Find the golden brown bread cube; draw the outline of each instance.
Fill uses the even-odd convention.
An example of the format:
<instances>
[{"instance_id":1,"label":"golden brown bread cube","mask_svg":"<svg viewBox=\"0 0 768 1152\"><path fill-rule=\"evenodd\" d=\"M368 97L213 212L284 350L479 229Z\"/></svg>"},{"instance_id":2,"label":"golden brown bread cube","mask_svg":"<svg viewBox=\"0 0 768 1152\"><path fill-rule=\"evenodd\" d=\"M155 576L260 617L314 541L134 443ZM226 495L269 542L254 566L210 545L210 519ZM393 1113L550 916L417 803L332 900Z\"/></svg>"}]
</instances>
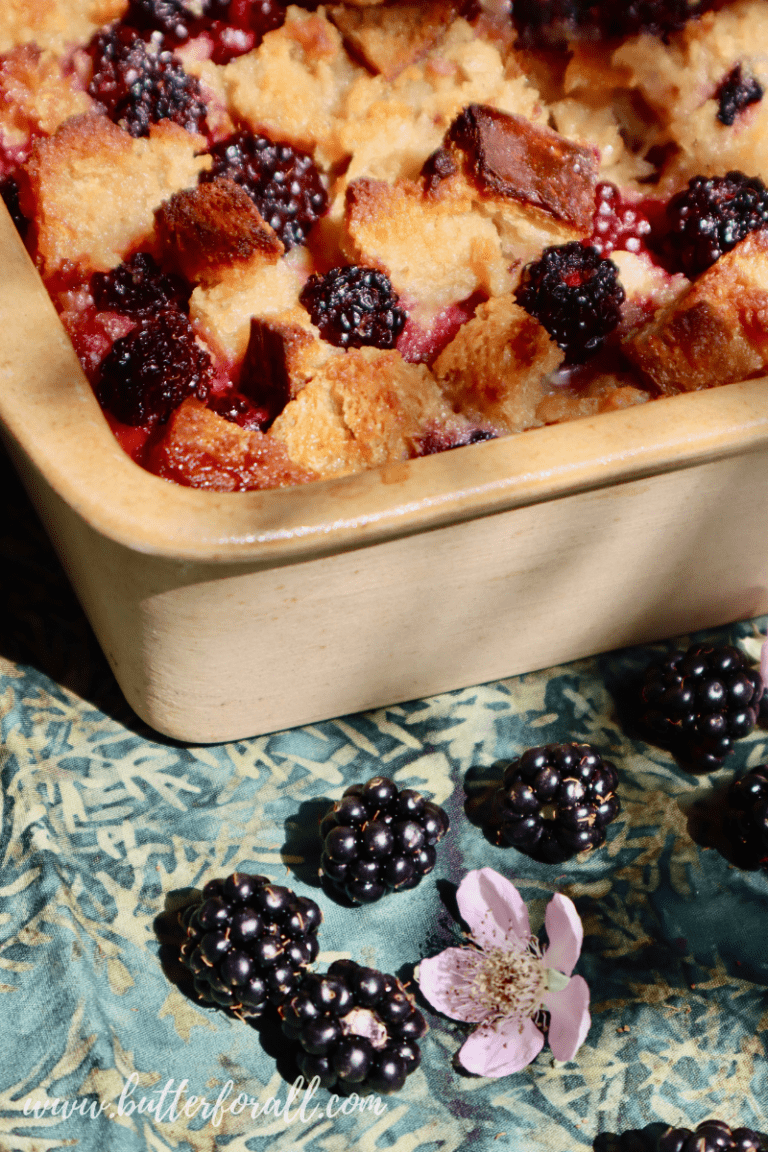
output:
<instances>
[{"instance_id":1,"label":"golden brown bread cube","mask_svg":"<svg viewBox=\"0 0 768 1152\"><path fill-rule=\"evenodd\" d=\"M152 449L149 469L162 477L185 486L220 491L240 491L281 487L304 483L316 478L313 474L291 462L280 442L257 430L247 430L214 413L198 400L188 398L171 416L162 440Z\"/></svg>"},{"instance_id":2,"label":"golden brown bread cube","mask_svg":"<svg viewBox=\"0 0 768 1152\"><path fill-rule=\"evenodd\" d=\"M442 432L457 438L468 428L467 421L453 414L426 366L406 363L396 351L384 351L366 347L351 350L329 360L317 375L279 415L269 433L284 443L290 457L295 463L326 477L339 476L391 462L404 460L419 454L421 442L431 435Z\"/></svg>"},{"instance_id":3,"label":"golden brown bread cube","mask_svg":"<svg viewBox=\"0 0 768 1152\"><path fill-rule=\"evenodd\" d=\"M108 270L119 264L131 250L154 239L154 210L178 189L196 185L199 172L210 166L210 157L197 155L207 146L205 140L166 120L152 125L148 138L134 138L100 114L90 113L67 120L52 137L36 141L29 162L19 177L22 211L35 221L36 257L44 275L50 275L69 262L94 270Z\"/></svg>"},{"instance_id":4,"label":"golden brown bread cube","mask_svg":"<svg viewBox=\"0 0 768 1152\"><path fill-rule=\"evenodd\" d=\"M761 371L768 363L768 230L761 230L750 234L697 279L685 293L627 341L624 346L626 354L663 395L698 390L747 378Z\"/></svg>"},{"instance_id":5,"label":"golden brown bread cube","mask_svg":"<svg viewBox=\"0 0 768 1152\"><path fill-rule=\"evenodd\" d=\"M393 185L384 182L360 179L348 187L345 228L349 239L347 254L354 262L379 268L387 273L396 291L407 307L416 306L421 315L431 315L450 304L465 299L479 288L489 295L498 295L510 290L512 282L496 229L491 221L472 211L471 203L433 200L424 196L420 185L410 181L400 181Z\"/></svg>"},{"instance_id":6,"label":"golden brown bread cube","mask_svg":"<svg viewBox=\"0 0 768 1152\"><path fill-rule=\"evenodd\" d=\"M466 323L433 364L433 372L444 393L455 409L472 419L491 424L500 432L518 432L542 423L535 413L543 395L543 380L560 366L565 356L537 320L529 315L509 295L492 299L478 307L474 318Z\"/></svg>"},{"instance_id":7,"label":"golden brown bread cube","mask_svg":"<svg viewBox=\"0 0 768 1152\"><path fill-rule=\"evenodd\" d=\"M50 48L60 53L89 39L98 26L121 17L128 7L128 0L3 0L0 16L0 53L4 53L19 45L32 42L43 48Z\"/></svg>"},{"instance_id":8,"label":"golden brown bread cube","mask_svg":"<svg viewBox=\"0 0 768 1152\"><path fill-rule=\"evenodd\" d=\"M263 219L249 195L231 180L220 178L194 188L179 191L162 204L156 213L158 244L163 258L191 282L210 287L219 282L233 266L245 265L260 258L267 264L275 263L284 253L284 246L273 230Z\"/></svg>"}]
</instances>

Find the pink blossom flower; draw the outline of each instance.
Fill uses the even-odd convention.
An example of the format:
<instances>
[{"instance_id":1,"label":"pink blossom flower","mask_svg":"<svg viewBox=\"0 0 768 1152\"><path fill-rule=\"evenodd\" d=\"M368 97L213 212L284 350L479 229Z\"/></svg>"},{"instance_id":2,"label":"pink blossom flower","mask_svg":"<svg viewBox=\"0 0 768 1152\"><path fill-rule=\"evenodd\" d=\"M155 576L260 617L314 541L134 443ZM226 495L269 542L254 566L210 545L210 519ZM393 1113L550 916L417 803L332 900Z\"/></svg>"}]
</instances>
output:
<instances>
[{"instance_id":1,"label":"pink blossom flower","mask_svg":"<svg viewBox=\"0 0 768 1152\"><path fill-rule=\"evenodd\" d=\"M458 1052L458 1060L467 1071L487 1077L500 1077L519 1071L532 1061L543 1047L545 1012L550 1015L548 1038L553 1055L560 1061L572 1060L590 1028L589 989L583 977L571 975L580 954L584 928L571 900L557 893L547 905L545 923L549 943L543 951L538 941L531 937L527 907L513 884L491 868L469 871L457 891L459 913L470 928L471 942L469 946L448 948L437 956L421 961L415 973L423 995L438 1010L451 1018L479 1025Z\"/></svg>"}]
</instances>

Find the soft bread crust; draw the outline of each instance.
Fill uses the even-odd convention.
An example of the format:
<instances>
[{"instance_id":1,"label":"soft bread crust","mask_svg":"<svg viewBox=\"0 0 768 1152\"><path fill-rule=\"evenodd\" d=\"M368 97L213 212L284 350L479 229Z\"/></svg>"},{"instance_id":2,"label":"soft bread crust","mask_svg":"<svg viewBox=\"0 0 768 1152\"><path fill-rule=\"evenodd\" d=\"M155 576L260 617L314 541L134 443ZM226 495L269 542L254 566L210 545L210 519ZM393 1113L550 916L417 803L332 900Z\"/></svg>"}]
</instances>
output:
<instances>
[{"instance_id":1,"label":"soft bread crust","mask_svg":"<svg viewBox=\"0 0 768 1152\"><path fill-rule=\"evenodd\" d=\"M472 211L471 203L432 200L424 197L420 184L401 180L395 185L362 179L351 184L347 191L346 230L351 242L348 254L355 262L385 270L398 294L409 306L416 301L421 314L433 314L449 304L465 299L479 289L492 296L509 291L511 280L497 231L491 221Z\"/></svg>"},{"instance_id":2,"label":"soft bread crust","mask_svg":"<svg viewBox=\"0 0 768 1152\"><path fill-rule=\"evenodd\" d=\"M564 356L539 322L517 305L511 295L493 299L478 307L474 318L465 324L436 360L432 370L444 393L455 409L471 419L490 424L497 430L509 433L522 431L542 423L535 412L542 398L544 378L561 366Z\"/></svg>"},{"instance_id":3,"label":"soft bread crust","mask_svg":"<svg viewBox=\"0 0 768 1152\"><path fill-rule=\"evenodd\" d=\"M584 389L573 389L566 387L559 387L541 400L536 409L536 419L545 425L594 416L605 412L615 411L645 403L651 399L650 393L637 387L636 382L614 375L606 374L597 377Z\"/></svg>"},{"instance_id":4,"label":"soft bread crust","mask_svg":"<svg viewBox=\"0 0 768 1152\"><path fill-rule=\"evenodd\" d=\"M284 253L284 246L271 227L265 222L248 194L231 180L221 178L192 189L181 190L164 202L156 212L158 244L164 259L190 281L208 287L213 286L226 276L231 268L261 261L273 265Z\"/></svg>"},{"instance_id":5,"label":"soft bread crust","mask_svg":"<svg viewBox=\"0 0 768 1152\"><path fill-rule=\"evenodd\" d=\"M131 250L152 241L155 230L154 210L178 189L196 184L199 173L210 166L210 157L196 155L205 147L205 140L166 120L151 127L149 138L134 138L100 114L92 113L68 119L52 138L37 140L20 182L22 210L36 221L36 258L44 275L50 276L68 262L93 270L108 270L119 264Z\"/></svg>"},{"instance_id":6,"label":"soft bread crust","mask_svg":"<svg viewBox=\"0 0 768 1152\"><path fill-rule=\"evenodd\" d=\"M751 233L698 278L687 292L624 344L626 353L662 394L699 390L747 378L768 366L768 229Z\"/></svg>"},{"instance_id":7,"label":"soft bread crust","mask_svg":"<svg viewBox=\"0 0 768 1152\"><path fill-rule=\"evenodd\" d=\"M171 416L164 437L152 451L151 468L157 475L185 486L225 492L275 488L305 483L318 477L290 461L281 442L257 430L247 430L217 415L198 400L188 398Z\"/></svg>"},{"instance_id":8,"label":"soft bread crust","mask_svg":"<svg viewBox=\"0 0 768 1152\"><path fill-rule=\"evenodd\" d=\"M398 352L361 347L330 359L318 374L280 414L270 430L270 434L284 443L292 461L325 477L339 476L391 462L405 460L419 454L421 441L434 431L464 428L467 423L454 416L426 366L404 362Z\"/></svg>"},{"instance_id":9,"label":"soft bread crust","mask_svg":"<svg viewBox=\"0 0 768 1152\"><path fill-rule=\"evenodd\" d=\"M458 9L458 5L445 0L424 0L424 3L403 3L387 6L350 7L346 5L337 5L329 9L330 17L343 36L346 45L353 55L361 59L372 71L392 80L409 65L417 62L443 38Z\"/></svg>"}]
</instances>

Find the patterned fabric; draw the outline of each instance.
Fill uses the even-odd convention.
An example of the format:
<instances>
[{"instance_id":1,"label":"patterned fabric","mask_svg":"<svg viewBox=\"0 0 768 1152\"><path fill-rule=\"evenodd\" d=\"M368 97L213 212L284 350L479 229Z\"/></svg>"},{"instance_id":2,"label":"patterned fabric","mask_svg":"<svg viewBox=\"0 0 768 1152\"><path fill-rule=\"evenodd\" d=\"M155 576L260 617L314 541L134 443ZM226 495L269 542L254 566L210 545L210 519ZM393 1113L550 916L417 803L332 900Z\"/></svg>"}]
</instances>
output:
<instances>
[{"instance_id":1,"label":"patterned fabric","mask_svg":"<svg viewBox=\"0 0 768 1152\"><path fill-rule=\"evenodd\" d=\"M11 472L1 477L12 506L0 536L5 617L0 634L0 716L2 720L2 830L0 834L0 1150L25 1152L74 1147L80 1152L347 1151L424 1152L506 1148L572 1152L590 1148L598 1134L665 1124L692 1126L709 1115L759 1128L766 1125L768 1008L768 875L736 870L717 848L717 806L734 770L768 760L768 734L762 729L740 743L724 770L707 778L689 776L664 752L624 735L615 711L618 686L666 645L637 649L291 731L213 747L183 746L149 732L129 711ZM468 1027L430 1013L421 1066L380 1108L328 1116L329 1092L278 1116L296 1075L279 1032L261 1031L193 1001L174 955L174 910L206 879L238 869L262 873L316 899L324 911L319 969L343 955L409 979L418 960L460 939L453 894L465 870L489 865L513 878L528 902L535 930L554 890L572 897L585 923L585 946L577 969L592 985L593 1025L577 1061L556 1067L547 1048L525 1072L496 1082L467 1076L451 1065ZM552 868L493 845L480 826L483 790L500 776L498 763L530 745L572 739L593 743L619 767L622 808L606 847L582 861ZM451 814L452 830L440 847L436 871L415 890L362 908L342 907L317 885L318 819L347 785L379 773L428 793ZM707 638L740 643L756 659L765 619L705 634ZM190 1095L206 1098L209 1114L170 1116L172 1097L184 1082L179 1108ZM238 1114L211 1111L222 1089L245 1104ZM55 1098L56 1115L31 1109Z\"/></svg>"}]
</instances>

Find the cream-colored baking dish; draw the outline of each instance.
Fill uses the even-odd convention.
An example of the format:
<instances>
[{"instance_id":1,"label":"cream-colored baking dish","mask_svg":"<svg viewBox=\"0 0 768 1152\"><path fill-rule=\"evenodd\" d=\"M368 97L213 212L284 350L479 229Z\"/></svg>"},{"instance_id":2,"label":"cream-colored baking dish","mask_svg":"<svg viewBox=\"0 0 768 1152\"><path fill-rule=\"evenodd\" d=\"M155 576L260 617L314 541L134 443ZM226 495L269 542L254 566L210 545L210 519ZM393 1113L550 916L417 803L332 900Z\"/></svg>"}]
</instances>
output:
<instances>
[{"instance_id":1,"label":"cream-colored baking dish","mask_svg":"<svg viewBox=\"0 0 768 1152\"><path fill-rule=\"evenodd\" d=\"M0 220L0 416L10 451L128 701L150 726L186 742L214 742L254 735L539 668L597 652L768 611L768 380L754 380L468 447L337 480L266 492L220 494L177 487L141 470L117 446L48 297L5 212Z\"/></svg>"}]
</instances>

